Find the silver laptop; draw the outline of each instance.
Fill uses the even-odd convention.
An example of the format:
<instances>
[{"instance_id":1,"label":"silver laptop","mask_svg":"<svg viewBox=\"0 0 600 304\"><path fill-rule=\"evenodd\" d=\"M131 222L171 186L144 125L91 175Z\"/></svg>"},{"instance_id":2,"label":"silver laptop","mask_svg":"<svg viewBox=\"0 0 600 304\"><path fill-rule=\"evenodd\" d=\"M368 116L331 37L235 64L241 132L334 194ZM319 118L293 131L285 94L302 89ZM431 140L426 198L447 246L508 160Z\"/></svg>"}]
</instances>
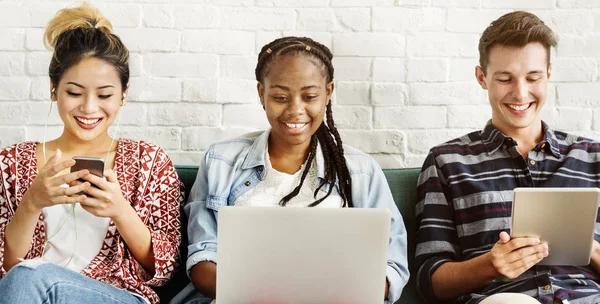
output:
<instances>
[{"instance_id":1,"label":"silver laptop","mask_svg":"<svg viewBox=\"0 0 600 304\"><path fill-rule=\"evenodd\" d=\"M350 208L234 207L221 207L219 213L217 263L217 304L246 303L383 303L386 273L390 224L390 212L386 209Z\"/></svg>"},{"instance_id":2,"label":"silver laptop","mask_svg":"<svg viewBox=\"0 0 600 304\"><path fill-rule=\"evenodd\" d=\"M600 189L596 188L515 188L512 210L512 218L511 237L538 236L542 242L548 242L549 255L537 265L564 265L581 266L590 264L591 252L598 211L598 201L600 197Z\"/></svg>"}]
</instances>

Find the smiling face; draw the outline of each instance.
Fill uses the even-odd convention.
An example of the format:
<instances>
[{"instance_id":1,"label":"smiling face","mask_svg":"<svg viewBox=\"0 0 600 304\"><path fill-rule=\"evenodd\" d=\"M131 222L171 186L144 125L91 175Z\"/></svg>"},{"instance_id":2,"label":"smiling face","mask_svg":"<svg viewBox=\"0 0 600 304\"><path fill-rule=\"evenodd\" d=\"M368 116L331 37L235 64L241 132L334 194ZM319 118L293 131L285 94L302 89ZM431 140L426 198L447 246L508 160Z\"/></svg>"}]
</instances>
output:
<instances>
[{"instance_id":1,"label":"smiling face","mask_svg":"<svg viewBox=\"0 0 600 304\"><path fill-rule=\"evenodd\" d=\"M64 124L63 136L83 142L88 142L96 140L103 140L108 138L108 129L115 119L123 100L123 92L119 75L114 66L100 59L94 58L86 58L69 68L62 76L53 97L57 104L59 114Z\"/></svg>"},{"instance_id":2,"label":"smiling face","mask_svg":"<svg viewBox=\"0 0 600 304\"><path fill-rule=\"evenodd\" d=\"M489 54L489 60L486 73L478 66L476 70L476 77L481 86L488 91L489 102L492 108L492 124L507 136L525 129L541 128L540 112L547 99L547 91L548 81L551 75L551 66L548 66L547 53L543 45L539 43L530 43L521 48L498 45L491 48Z\"/></svg>"},{"instance_id":3,"label":"smiling face","mask_svg":"<svg viewBox=\"0 0 600 304\"><path fill-rule=\"evenodd\" d=\"M270 143L278 147L296 147L304 149L308 149L311 137L317 130L323 121L326 108L334 88L333 82L327 83L324 67L319 65L317 60L304 55L287 55L275 59L271 64L268 74L264 78L264 83L258 82L258 92L269 122L271 126Z\"/></svg>"}]
</instances>

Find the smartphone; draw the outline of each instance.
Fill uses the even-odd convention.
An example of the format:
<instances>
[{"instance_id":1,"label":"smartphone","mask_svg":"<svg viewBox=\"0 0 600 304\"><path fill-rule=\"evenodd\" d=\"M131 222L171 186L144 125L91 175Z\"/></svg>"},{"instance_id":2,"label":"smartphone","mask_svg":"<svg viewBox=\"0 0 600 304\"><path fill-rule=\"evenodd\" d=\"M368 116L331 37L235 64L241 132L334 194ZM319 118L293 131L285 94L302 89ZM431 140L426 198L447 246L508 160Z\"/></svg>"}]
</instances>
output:
<instances>
[{"instance_id":1,"label":"smartphone","mask_svg":"<svg viewBox=\"0 0 600 304\"><path fill-rule=\"evenodd\" d=\"M79 171L85 169L87 169L90 173L95 175L99 177L103 177L104 169L104 160L101 158L79 156L72 157L76 162L74 166L72 166L70 171L73 172ZM77 194L90 196L83 192ZM82 179L78 179L79 181L83 182L87 181ZM93 183L92 186L97 188Z\"/></svg>"}]
</instances>

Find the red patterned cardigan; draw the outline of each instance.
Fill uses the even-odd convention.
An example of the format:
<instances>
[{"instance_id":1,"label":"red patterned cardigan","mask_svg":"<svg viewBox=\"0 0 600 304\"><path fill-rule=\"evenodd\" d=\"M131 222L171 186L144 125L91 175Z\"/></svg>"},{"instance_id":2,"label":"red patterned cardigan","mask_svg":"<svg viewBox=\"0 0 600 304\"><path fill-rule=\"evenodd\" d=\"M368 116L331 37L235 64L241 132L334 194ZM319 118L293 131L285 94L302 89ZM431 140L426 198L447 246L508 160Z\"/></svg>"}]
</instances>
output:
<instances>
[{"instance_id":1,"label":"red patterned cardigan","mask_svg":"<svg viewBox=\"0 0 600 304\"><path fill-rule=\"evenodd\" d=\"M162 149L150 143L125 139L119 139L115 161L115 169L122 192L151 232L151 240L155 262L155 274L151 277L135 259L120 236L112 220L99 253L81 273L91 278L144 296L152 303L159 303L159 298L150 287L163 285L172 276L177 265L181 240L180 225L180 206L183 200L183 185L179 179L170 159ZM2 266L4 257L4 235L6 227L13 216L24 194L38 173L36 154L36 142L24 142L0 150L0 279L7 274ZM42 256L46 234L43 215L40 215L26 260Z\"/></svg>"}]
</instances>

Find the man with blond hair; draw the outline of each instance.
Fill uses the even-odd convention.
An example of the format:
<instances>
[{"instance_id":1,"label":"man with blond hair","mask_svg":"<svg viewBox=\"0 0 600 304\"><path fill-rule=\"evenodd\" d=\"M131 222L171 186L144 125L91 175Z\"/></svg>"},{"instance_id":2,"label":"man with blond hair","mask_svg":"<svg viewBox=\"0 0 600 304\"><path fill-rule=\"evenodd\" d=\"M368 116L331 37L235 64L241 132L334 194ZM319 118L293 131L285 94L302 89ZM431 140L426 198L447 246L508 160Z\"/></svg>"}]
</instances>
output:
<instances>
[{"instance_id":1,"label":"man with blond hair","mask_svg":"<svg viewBox=\"0 0 600 304\"><path fill-rule=\"evenodd\" d=\"M549 252L548 247L537 238L509 238L513 189L517 187L600 187L600 144L592 140L553 130L540 119L540 112L547 99L547 85L553 70L550 62L551 48L556 46L555 34L538 17L530 13L518 11L507 14L492 22L484 32L479 42L480 64L475 68L477 81L488 94L493 116L483 130L474 132L432 148L423 165L418 184L416 265L415 272L419 294L430 303L449 300L461 303L600 303L600 242L600 236L596 230L590 266L585 267L558 267L537 265Z\"/></svg>"}]
</instances>

